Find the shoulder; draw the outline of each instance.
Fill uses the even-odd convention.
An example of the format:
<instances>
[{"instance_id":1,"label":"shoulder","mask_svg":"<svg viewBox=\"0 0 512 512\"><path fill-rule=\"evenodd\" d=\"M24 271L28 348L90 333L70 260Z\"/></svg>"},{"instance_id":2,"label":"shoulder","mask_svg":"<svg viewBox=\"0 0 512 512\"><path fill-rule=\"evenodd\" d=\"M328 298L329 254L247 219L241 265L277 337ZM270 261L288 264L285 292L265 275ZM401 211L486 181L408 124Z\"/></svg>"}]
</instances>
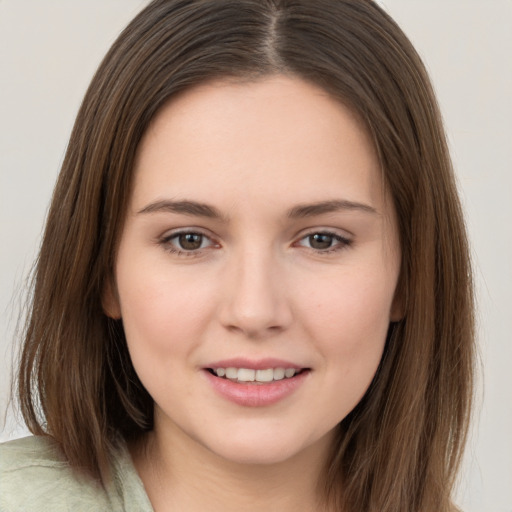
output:
<instances>
[{"instance_id":1,"label":"shoulder","mask_svg":"<svg viewBox=\"0 0 512 512\"><path fill-rule=\"evenodd\" d=\"M72 510L76 512L96 510L112 510L112 505L106 492L95 480L79 475L73 471L60 454L56 445L49 438L35 436L0 444L0 512L14 512L49 511L56 512Z\"/></svg>"}]
</instances>

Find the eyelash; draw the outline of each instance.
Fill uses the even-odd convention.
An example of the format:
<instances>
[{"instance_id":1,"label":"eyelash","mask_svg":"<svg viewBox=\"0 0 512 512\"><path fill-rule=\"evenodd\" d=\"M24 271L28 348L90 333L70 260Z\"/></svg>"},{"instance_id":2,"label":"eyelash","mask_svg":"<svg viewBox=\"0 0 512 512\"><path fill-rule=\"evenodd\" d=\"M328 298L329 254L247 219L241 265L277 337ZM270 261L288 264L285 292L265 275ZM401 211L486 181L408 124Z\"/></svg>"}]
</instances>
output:
<instances>
[{"instance_id":1,"label":"eyelash","mask_svg":"<svg viewBox=\"0 0 512 512\"><path fill-rule=\"evenodd\" d=\"M206 248L201 248L194 250L187 250L178 248L172 245L172 241L183 235L196 235L202 237L201 245L205 238L213 242L209 247L219 245L212 241L211 237L202 232L198 230L182 230L163 237L158 241L161 246L168 252L178 256L185 257L196 257L202 255L202 254Z\"/></svg>"},{"instance_id":2,"label":"eyelash","mask_svg":"<svg viewBox=\"0 0 512 512\"><path fill-rule=\"evenodd\" d=\"M348 248L352 246L353 241L350 239L328 230L316 230L318 231L313 231L306 234L302 237L300 239L296 244L302 241L310 238L316 235L320 235L332 238L332 242L338 242L325 250L315 249L311 247L306 247L310 250L320 255L326 255L334 253Z\"/></svg>"},{"instance_id":3,"label":"eyelash","mask_svg":"<svg viewBox=\"0 0 512 512\"><path fill-rule=\"evenodd\" d=\"M158 243L168 252L181 257L197 257L202 255L205 250L211 247L220 246L210 238L211 237L197 230L186 230L175 232L169 235L165 236L158 240ZM301 237L294 245L303 247L319 255L328 255L348 248L352 246L353 241L350 239L328 230L316 230L308 233ZM174 246L172 241L183 235L194 235L202 237L201 242L201 246L205 238L213 242L206 247L202 248L187 250L178 248ZM332 238L332 242L336 244L323 250L305 246L299 243L316 235L320 235Z\"/></svg>"}]
</instances>

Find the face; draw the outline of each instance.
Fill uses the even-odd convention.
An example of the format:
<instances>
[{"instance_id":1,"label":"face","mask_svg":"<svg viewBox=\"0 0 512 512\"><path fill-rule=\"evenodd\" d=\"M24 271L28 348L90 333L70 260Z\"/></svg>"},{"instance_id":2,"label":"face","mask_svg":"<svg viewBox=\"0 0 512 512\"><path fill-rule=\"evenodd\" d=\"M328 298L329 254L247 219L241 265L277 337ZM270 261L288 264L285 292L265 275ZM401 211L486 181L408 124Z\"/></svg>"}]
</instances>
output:
<instances>
[{"instance_id":1,"label":"face","mask_svg":"<svg viewBox=\"0 0 512 512\"><path fill-rule=\"evenodd\" d=\"M401 262L393 208L382 181L378 160L365 130L351 111L319 89L298 79L278 76L251 83L214 82L188 91L174 99L159 112L140 144L134 172L134 187L118 249L113 288L105 294L105 310L111 317L122 318L132 362L141 380L155 402L155 433L180 437L223 458L244 463L268 463L284 461L332 439L333 429L359 402L371 382L381 358L389 323L399 314L393 299Z\"/></svg>"}]
</instances>

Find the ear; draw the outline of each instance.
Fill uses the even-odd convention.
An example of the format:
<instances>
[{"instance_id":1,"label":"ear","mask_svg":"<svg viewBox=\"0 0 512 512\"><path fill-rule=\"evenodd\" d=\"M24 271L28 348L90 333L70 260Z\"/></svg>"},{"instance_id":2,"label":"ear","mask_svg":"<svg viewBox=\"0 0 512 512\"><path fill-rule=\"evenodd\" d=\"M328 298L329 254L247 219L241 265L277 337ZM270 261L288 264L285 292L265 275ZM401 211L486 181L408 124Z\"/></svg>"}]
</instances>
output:
<instances>
[{"instance_id":1,"label":"ear","mask_svg":"<svg viewBox=\"0 0 512 512\"><path fill-rule=\"evenodd\" d=\"M390 321L394 323L397 322L401 321L404 317L404 310L403 305L401 300L396 295L393 301L392 306L390 312Z\"/></svg>"},{"instance_id":2,"label":"ear","mask_svg":"<svg viewBox=\"0 0 512 512\"><path fill-rule=\"evenodd\" d=\"M395 290L393 299L390 311L390 322L399 322L404 318L405 314L405 292L402 277L400 276Z\"/></svg>"},{"instance_id":3,"label":"ear","mask_svg":"<svg viewBox=\"0 0 512 512\"><path fill-rule=\"evenodd\" d=\"M117 292L117 288L114 282L113 283L113 278L109 277L106 281L102 294L101 300L104 313L109 317L115 320L119 320L121 317L121 313L119 297Z\"/></svg>"}]
</instances>

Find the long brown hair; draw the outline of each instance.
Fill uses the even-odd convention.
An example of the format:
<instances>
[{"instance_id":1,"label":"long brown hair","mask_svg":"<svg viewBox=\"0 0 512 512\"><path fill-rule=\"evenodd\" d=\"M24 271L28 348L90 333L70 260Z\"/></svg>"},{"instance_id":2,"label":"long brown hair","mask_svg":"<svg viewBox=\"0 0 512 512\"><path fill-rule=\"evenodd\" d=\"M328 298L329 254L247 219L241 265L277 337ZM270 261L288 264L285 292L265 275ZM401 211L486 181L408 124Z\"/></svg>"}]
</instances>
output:
<instances>
[{"instance_id":1,"label":"long brown hair","mask_svg":"<svg viewBox=\"0 0 512 512\"><path fill-rule=\"evenodd\" d=\"M450 495L466 436L472 392L473 356L473 304L471 274L465 230L438 106L424 66L406 36L383 10L370 0L155 0L130 23L110 49L93 79L78 114L54 194L33 281L33 299L26 327L18 380L19 398L24 419L33 433L53 436L72 466L99 478L107 478L109 455L118 438L135 439L152 428L153 401L137 377L129 357L121 323L105 316L100 299L112 273L116 248L129 198L134 158L140 139L157 111L178 92L213 79L225 77L253 80L278 73L299 77L319 86L359 114L373 139L398 217L402 258L399 288L404 318L390 327L384 355L374 381L362 401L340 424L323 484L325 495L333 508L353 512L446 512L452 509Z\"/></svg>"}]
</instances>

